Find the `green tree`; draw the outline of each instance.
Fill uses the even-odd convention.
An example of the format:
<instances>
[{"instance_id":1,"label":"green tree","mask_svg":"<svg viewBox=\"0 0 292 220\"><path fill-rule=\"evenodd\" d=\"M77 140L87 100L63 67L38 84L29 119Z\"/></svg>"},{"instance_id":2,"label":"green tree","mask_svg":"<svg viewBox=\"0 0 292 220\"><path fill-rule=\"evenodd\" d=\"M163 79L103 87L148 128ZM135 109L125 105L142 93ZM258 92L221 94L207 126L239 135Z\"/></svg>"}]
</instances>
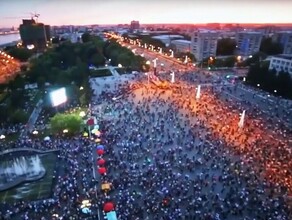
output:
<instances>
[{"instance_id":1,"label":"green tree","mask_svg":"<svg viewBox=\"0 0 292 220\"><path fill-rule=\"evenodd\" d=\"M7 51L8 54L17 59L23 62L25 62L33 55L33 51L26 48L22 48L14 47L12 48Z\"/></svg>"},{"instance_id":2,"label":"green tree","mask_svg":"<svg viewBox=\"0 0 292 220\"><path fill-rule=\"evenodd\" d=\"M83 122L81 117L79 115L73 114L61 114L59 113L52 117L50 121L51 129L53 133L61 133L66 129L67 129L69 134L74 134L79 133Z\"/></svg>"},{"instance_id":3,"label":"green tree","mask_svg":"<svg viewBox=\"0 0 292 220\"><path fill-rule=\"evenodd\" d=\"M223 39L219 39L217 45L217 50L216 54L219 55L225 56L226 55L233 55L236 48L236 41L234 39L228 38L221 38Z\"/></svg>"},{"instance_id":4,"label":"green tree","mask_svg":"<svg viewBox=\"0 0 292 220\"><path fill-rule=\"evenodd\" d=\"M272 55L281 54L283 52L283 48L280 43L276 42L273 42L272 38L270 37L264 37L261 42L260 49L260 51L268 55Z\"/></svg>"},{"instance_id":5,"label":"green tree","mask_svg":"<svg viewBox=\"0 0 292 220\"><path fill-rule=\"evenodd\" d=\"M90 33L86 32L87 33L82 34L81 38L83 43L89 42L91 40L91 36Z\"/></svg>"},{"instance_id":6,"label":"green tree","mask_svg":"<svg viewBox=\"0 0 292 220\"><path fill-rule=\"evenodd\" d=\"M15 124L22 123L28 122L27 121L29 117L28 115L24 110L20 109L17 109L11 113L10 117L10 121Z\"/></svg>"}]
</instances>

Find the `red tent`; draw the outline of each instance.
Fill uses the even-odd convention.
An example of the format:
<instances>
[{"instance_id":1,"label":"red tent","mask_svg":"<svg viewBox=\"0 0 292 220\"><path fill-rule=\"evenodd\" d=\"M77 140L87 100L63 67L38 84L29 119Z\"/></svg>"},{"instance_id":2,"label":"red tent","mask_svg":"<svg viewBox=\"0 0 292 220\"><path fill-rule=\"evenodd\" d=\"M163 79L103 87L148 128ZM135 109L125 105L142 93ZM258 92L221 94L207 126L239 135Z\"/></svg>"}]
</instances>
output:
<instances>
[{"instance_id":1,"label":"red tent","mask_svg":"<svg viewBox=\"0 0 292 220\"><path fill-rule=\"evenodd\" d=\"M108 202L104 204L103 209L105 212L109 212L114 210L114 204L112 202Z\"/></svg>"},{"instance_id":2,"label":"red tent","mask_svg":"<svg viewBox=\"0 0 292 220\"><path fill-rule=\"evenodd\" d=\"M106 168L104 167L100 167L98 170L99 174L103 175L106 174Z\"/></svg>"},{"instance_id":3,"label":"red tent","mask_svg":"<svg viewBox=\"0 0 292 220\"><path fill-rule=\"evenodd\" d=\"M87 120L87 125L89 126L93 126L94 124L94 120L95 119L91 118Z\"/></svg>"},{"instance_id":4,"label":"red tent","mask_svg":"<svg viewBox=\"0 0 292 220\"><path fill-rule=\"evenodd\" d=\"M100 149L98 149L97 152L98 155L100 156L104 154L104 150Z\"/></svg>"},{"instance_id":5,"label":"red tent","mask_svg":"<svg viewBox=\"0 0 292 220\"><path fill-rule=\"evenodd\" d=\"M105 164L105 160L101 158L102 159L98 159L97 162L97 163L99 166L103 166Z\"/></svg>"}]
</instances>

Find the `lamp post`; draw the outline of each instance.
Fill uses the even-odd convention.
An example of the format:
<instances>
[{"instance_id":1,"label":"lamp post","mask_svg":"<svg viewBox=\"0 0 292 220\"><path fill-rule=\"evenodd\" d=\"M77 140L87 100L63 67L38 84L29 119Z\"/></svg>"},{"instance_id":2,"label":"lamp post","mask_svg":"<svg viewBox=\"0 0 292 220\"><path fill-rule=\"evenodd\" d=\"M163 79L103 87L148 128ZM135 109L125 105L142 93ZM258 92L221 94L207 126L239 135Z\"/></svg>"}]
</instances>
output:
<instances>
[{"instance_id":1,"label":"lamp post","mask_svg":"<svg viewBox=\"0 0 292 220\"><path fill-rule=\"evenodd\" d=\"M171 83L174 83L175 81L175 73L173 72L169 75L171 75Z\"/></svg>"}]
</instances>

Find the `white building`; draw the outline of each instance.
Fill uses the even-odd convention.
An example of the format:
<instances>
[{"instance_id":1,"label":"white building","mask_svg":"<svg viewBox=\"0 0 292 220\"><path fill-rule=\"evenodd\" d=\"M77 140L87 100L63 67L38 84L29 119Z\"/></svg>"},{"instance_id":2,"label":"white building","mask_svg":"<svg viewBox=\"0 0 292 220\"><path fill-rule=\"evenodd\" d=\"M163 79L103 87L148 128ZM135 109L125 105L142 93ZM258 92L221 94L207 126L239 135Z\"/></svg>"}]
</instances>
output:
<instances>
[{"instance_id":1,"label":"white building","mask_svg":"<svg viewBox=\"0 0 292 220\"><path fill-rule=\"evenodd\" d=\"M277 72L278 73L282 71L287 72L291 75L292 75L292 55L279 55L271 57L270 61L269 70L276 70Z\"/></svg>"},{"instance_id":2,"label":"white building","mask_svg":"<svg viewBox=\"0 0 292 220\"><path fill-rule=\"evenodd\" d=\"M190 52L191 46L191 41L179 39L180 40L175 40L171 41L171 45L175 47L176 52Z\"/></svg>"},{"instance_id":3,"label":"white building","mask_svg":"<svg viewBox=\"0 0 292 220\"><path fill-rule=\"evenodd\" d=\"M202 61L204 59L212 56L216 56L217 45L218 37L218 32L214 31L204 30L197 30L199 31L195 31L192 35L191 46L191 51L190 51L195 57L198 61Z\"/></svg>"},{"instance_id":4,"label":"white building","mask_svg":"<svg viewBox=\"0 0 292 220\"><path fill-rule=\"evenodd\" d=\"M292 54L292 31L282 31L274 34L273 39L275 41L281 44L283 48L283 54Z\"/></svg>"},{"instance_id":5,"label":"white building","mask_svg":"<svg viewBox=\"0 0 292 220\"><path fill-rule=\"evenodd\" d=\"M236 35L237 47L237 51L238 55L245 56L249 56L254 54L258 52L260 48L261 41L263 36L263 33L259 32L247 31L241 31L243 32L238 32Z\"/></svg>"}]
</instances>

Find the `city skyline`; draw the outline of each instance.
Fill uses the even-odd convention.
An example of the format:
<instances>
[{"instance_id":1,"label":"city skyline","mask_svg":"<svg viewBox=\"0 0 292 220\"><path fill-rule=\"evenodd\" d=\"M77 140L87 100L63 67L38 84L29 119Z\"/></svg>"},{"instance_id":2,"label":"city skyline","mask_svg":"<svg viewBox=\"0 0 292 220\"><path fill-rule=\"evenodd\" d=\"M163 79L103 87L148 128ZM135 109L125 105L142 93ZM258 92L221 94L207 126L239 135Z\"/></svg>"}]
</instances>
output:
<instances>
[{"instance_id":1,"label":"city skyline","mask_svg":"<svg viewBox=\"0 0 292 220\"><path fill-rule=\"evenodd\" d=\"M28 0L24 1L18 0L0 0L0 27L18 27L22 21L22 18L30 18L30 12L36 13L40 14L39 21L50 25L79 25L102 24L129 24L131 20L139 20L141 24L182 23L188 24L205 23L292 23L292 18L289 11L292 7L292 1L287 0L271 1L259 0L255 1L249 0L244 0L240 2L236 2L229 0L218 1L212 0L207 1L201 0L182 0L158 1L150 0L146 1L122 0L109 0L105 1L99 0L92 0L74 1L64 0L60 1L56 0Z\"/></svg>"}]
</instances>

